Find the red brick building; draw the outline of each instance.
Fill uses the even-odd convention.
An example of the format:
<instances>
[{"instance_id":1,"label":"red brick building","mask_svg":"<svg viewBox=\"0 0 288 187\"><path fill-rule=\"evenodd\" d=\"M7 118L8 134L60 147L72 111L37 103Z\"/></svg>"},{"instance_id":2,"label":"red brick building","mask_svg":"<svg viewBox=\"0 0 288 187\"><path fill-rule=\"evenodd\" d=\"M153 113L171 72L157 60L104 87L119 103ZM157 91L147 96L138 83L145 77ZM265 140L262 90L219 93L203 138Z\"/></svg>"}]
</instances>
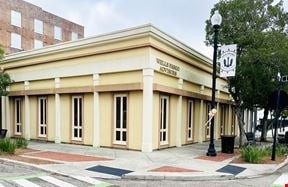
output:
<instances>
[{"instance_id":1,"label":"red brick building","mask_svg":"<svg viewBox=\"0 0 288 187\"><path fill-rule=\"evenodd\" d=\"M6 54L37 48L61 42L79 39L84 37L84 27L48 12L39 7L27 2L20 0L0 0L0 44L4 49Z\"/></svg>"}]
</instances>

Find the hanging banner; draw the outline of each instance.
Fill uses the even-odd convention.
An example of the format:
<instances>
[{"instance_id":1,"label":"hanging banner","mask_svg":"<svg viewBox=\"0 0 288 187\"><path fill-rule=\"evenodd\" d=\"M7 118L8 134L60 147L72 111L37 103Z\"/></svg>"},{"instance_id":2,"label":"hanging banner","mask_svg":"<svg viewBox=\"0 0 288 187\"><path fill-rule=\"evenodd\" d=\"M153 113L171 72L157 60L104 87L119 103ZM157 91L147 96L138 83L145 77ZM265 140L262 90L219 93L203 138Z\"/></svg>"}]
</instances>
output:
<instances>
[{"instance_id":1,"label":"hanging banner","mask_svg":"<svg viewBox=\"0 0 288 187\"><path fill-rule=\"evenodd\" d=\"M236 63L237 45L235 44L231 44L233 45L225 45L221 47L221 51L220 66L220 77L228 77L235 76L236 68Z\"/></svg>"}]
</instances>

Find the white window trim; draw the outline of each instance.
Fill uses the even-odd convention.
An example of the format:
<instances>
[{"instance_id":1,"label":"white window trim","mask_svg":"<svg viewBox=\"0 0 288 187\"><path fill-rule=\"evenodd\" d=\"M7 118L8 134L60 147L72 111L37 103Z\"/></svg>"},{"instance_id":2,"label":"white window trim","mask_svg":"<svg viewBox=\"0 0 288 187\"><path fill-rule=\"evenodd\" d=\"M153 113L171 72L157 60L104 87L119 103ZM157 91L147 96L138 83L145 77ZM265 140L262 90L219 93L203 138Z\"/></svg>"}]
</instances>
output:
<instances>
[{"instance_id":1,"label":"white window trim","mask_svg":"<svg viewBox=\"0 0 288 187\"><path fill-rule=\"evenodd\" d=\"M39 97L38 100L38 136L41 137L47 137L47 112L48 106L47 108L48 102L48 101L47 97ZM45 124L41 124L41 101L42 99L45 103L45 109L43 113L44 114L43 119L44 117ZM41 128L42 126L45 130L45 132L44 130L45 134L41 134Z\"/></svg>"},{"instance_id":2,"label":"white window trim","mask_svg":"<svg viewBox=\"0 0 288 187\"><path fill-rule=\"evenodd\" d=\"M188 100L187 118L187 139L188 141L192 141L193 140L194 120L194 101L192 100ZM189 137L189 131L191 131L191 137ZM191 109L190 111L188 110Z\"/></svg>"},{"instance_id":3,"label":"white window trim","mask_svg":"<svg viewBox=\"0 0 288 187\"><path fill-rule=\"evenodd\" d=\"M43 41L35 39L34 42L34 49L42 48L43 46ZM39 45L40 44L42 45Z\"/></svg>"},{"instance_id":4,"label":"white window trim","mask_svg":"<svg viewBox=\"0 0 288 187\"><path fill-rule=\"evenodd\" d=\"M17 49L22 49L22 40L21 35L20 35L16 33L11 33L11 37L10 35L11 39L11 43L10 47ZM14 42L15 39L17 42Z\"/></svg>"},{"instance_id":5,"label":"white window trim","mask_svg":"<svg viewBox=\"0 0 288 187\"><path fill-rule=\"evenodd\" d=\"M22 23L22 19L21 12L15 11L16 10L11 10L11 25L19 27L21 27Z\"/></svg>"},{"instance_id":6,"label":"white window trim","mask_svg":"<svg viewBox=\"0 0 288 187\"><path fill-rule=\"evenodd\" d=\"M72 140L78 141L82 141L83 135L83 127L82 129L83 125L83 96L72 96L72 111L71 109L72 113L72 129L71 127L72 131ZM78 121L78 126L75 126L74 123L74 99L77 99L78 103L77 101L77 105L78 111L77 109ZM82 111L80 114L79 105L79 101L81 99L82 104L81 106L82 108L81 112ZM77 129L78 131L78 137L75 137L74 134L74 129ZM80 125L80 120L79 116L81 115L82 116L81 119L82 119L81 124L82 124L80 127L79 123ZM81 133L81 137L79 137L80 135L80 130L82 131Z\"/></svg>"},{"instance_id":7,"label":"white window trim","mask_svg":"<svg viewBox=\"0 0 288 187\"><path fill-rule=\"evenodd\" d=\"M44 28L43 24L43 21L36 19L34 19L34 32L39 34L43 34L43 29L44 31L43 26Z\"/></svg>"},{"instance_id":8,"label":"white window trim","mask_svg":"<svg viewBox=\"0 0 288 187\"><path fill-rule=\"evenodd\" d=\"M128 135L127 130L127 120L128 114L127 116L128 108L128 95L126 94L118 94L114 95L114 134L113 143L116 144L123 145L127 145L127 139ZM120 116L120 128L117 128L116 124L117 122L116 118L117 102L116 104L118 96L119 98L120 96L121 102L120 109L121 107ZM123 98L126 97L126 128L123 128ZM116 140L116 132L119 131L120 131L120 140ZM123 141L123 132L126 132L126 141Z\"/></svg>"},{"instance_id":9,"label":"white window trim","mask_svg":"<svg viewBox=\"0 0 288 187\"><path fill-rule=\"evenodd\" d=\"M160 136L159 138L161 147L162 145L166 145L170 142L168 141L169 135L168 137L169 130L168 132L169 128L169 98L168 96L160 96L160 126L159 133L160 131L159 136ZM161 114L164 114L164 112L166 113L166 126L165 130L163 127L164 127L163 121L164 117L165 116ZM161 110L164 106L164 102L162 102L162 100L167 102L166 107L166 111L163 111L162 113ZM163 141L163 137L165 131L166 136L165 141ZM161 137L161 133L162 135L162 140Z\"/></svg>"},{"instance_id":10,"label":"white window trim","mask_svg":"<svg viewBox=\"0 0 288 187\"><path fill-rule=\"evenodd\" d=\"M15 119L14 132L15 135L21 135L22 133L22 103L21 98L15 98L14 103L14 114L15 112L14 119ZM19 110L19 116L18 116L20 121L18 124L17 120L17 110ZM17 126L19 126L19 128L20 132L17 132ZM19 102L19 108L17 108L17 102Z\"/></svg>"},{"instance_id":11,"label":"white window trim","mask_svg":"<svg viewBox=\"0 0 288 187\"><path fill-rule=\"evenodd\" d=\"M57 26L54 26L54 39L58 40L62 40L62 28Z\"/></svg>"},{"instance_id":12,"label":"white window trim","mask_svg":"<svg viewBox=\"0 0 288 187\"><path fill-rule=\"evenodd\" d=\"M80 39L78 37L78 33L76 32L71 32L71 40L74 41Z\"/></svg>"}]
</instances>

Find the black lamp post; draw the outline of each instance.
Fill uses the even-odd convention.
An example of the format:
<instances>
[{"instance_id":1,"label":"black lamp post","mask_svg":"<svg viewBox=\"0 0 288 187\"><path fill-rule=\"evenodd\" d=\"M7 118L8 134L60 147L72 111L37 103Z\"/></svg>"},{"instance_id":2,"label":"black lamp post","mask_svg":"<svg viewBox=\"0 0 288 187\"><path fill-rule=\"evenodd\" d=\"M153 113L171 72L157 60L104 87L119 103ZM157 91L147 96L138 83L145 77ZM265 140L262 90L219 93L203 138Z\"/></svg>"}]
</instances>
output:
<instances>
[{"instance_id":1,"label":"black lamp post","mask_svg":"<svg viewBox=\"0 0 288 187\"><path fill-rule=\"evenodd\" d=\"M222 18L217 9L211 18L211 22L213 26L214 32L214 38L213 46L214 44L213 63L212 84L212 93L211 110L214 109L215 109L215 99L216 81L216 71L217 57L218 39L218 34ZM217 155L216 152L214 145L214 116L211 120L210 131L210 142L207 154L205 155L210 156L215 156Z\"/></svg>"},{"instance_id":2,"label":"black lamp post","mask_svg":"<svg viewBox=\"0 0 288 187\"><path fill-rule=\"evenodd\" d=\"M276 153L276 139L278 127L278 124L279 120L278 120L280 112L279 111L280 94L281 77L280 71L279 73L278 71L277 78L278 82L277 93L277 97L275 113L276 113L276 123L274 123L274 135L273 140L272 153L271 160L275 161L276 155L275 157Z\"/></svg>"}]
</instances>

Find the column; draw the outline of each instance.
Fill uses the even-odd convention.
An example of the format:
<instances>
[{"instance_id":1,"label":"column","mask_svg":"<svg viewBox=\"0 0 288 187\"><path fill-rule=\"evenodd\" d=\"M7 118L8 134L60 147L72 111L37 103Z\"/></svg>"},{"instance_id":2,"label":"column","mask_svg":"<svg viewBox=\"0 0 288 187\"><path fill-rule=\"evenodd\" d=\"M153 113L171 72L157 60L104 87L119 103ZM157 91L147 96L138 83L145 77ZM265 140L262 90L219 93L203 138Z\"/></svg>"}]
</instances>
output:
<instances>
[{"instance_id":1,"label":"column","mask_svg":"<svg viewBox=\"0 0 288 187\"><path fill-rule=\"evenodd\" d=\"M30 125L30 105L29 96L27 95L25 95L24 104L25 109L24 113L25 117L24 132L24 135L25 139L30 140L30 130L31 132ZM24 84L24 90L29 90L29 81L25 81Z\"/></svg>"},{"instance_id":2,"label":"column","mask_svg":"<svg viewBox=\"0 0 288 187\"><path fill-rule=\"evenodd\" d=\"M202 143L203 141L203 136L202 138L203 134L203 125L204 127L203 120L203 108L204 102L201 98L200 107L200 111L199 122L198 137L198 143ZM203 94L204 92L205 87L202 85L200 89L200 94Z\"/></svg>"},{"instance_id":3,"label":"column","mask_svg":"<svg viewBox=\"0 0 288 187\"><path fill-rule=\"evenodd\" d=\"M12 133L11 132L10 116L10 102L9 102L10 100L8 96L6 96L6 103L5 101L6 107L5 106L6 112L6 121L5 123L7 131L8 129L6 136L6 137L10 137Z\"/></svg>"},{"instance_id":4,"label":"column","mask_svg":"<svg viewBox=\"0 0 288 187\"><path fill-rule=\"evenodd\" d=\"M61 111L60 98L60 94L56 93L55 96L55 143L61 143L61 113L60 115ZM60 88L60 78L55 78L55 88Z\"/></svg>"},{"instance_id":5,"label":"column","mask_svg":"<svg viewBox=\"0 0 288 187\"><path fill-rule=\"evenodd\" d=\"M182 127L182 96L180 95L179 97L178 95L177 111L177 116L176 133L176 147L181 147L182 143L181 145L181 139L182 139L181 135L182 135L181 131ZM178 89L183 89L183 79L179 79L178 82Z\"/></svg>"},{"instance_id":6,"label":"column","mask_svg":"<svg viewBox=\"0 0 288 187\"><path fill-rule=\"evenodd\" d=\"M149 68L145 69L143 69L143 106L142 117L143 115L142 122L142 152L152 152L153 148L153 135L152 137L153 131L153 82L154 70Z\"/></svg>"},{"instance_id":7,"label":"column","mask_svg":"<svg viewBox=\"0 0 288 187\"><path fill-rule=\"evenodd\" d=\"M6 111L5 106L5 96L1 96L1 107L0 105L1 109L1 121L2 129L6 129L6 123L5 125L6 121L6 116L5 109Z\"/></svg>"},{"instance_id":8,"label":"column","mask_svg":"<svg viewBox=\"0 0 288 187\"><path fill-rule=\"evenodd\" d=\"M99 97L99 93L95 91L94 92L94 122L93 141L93 147L100 147L100 108ZM94 74L93 77L93 84L94 86L99 85L100 80L99 78L99 74Z\"/></svg>"}]
</instances>

